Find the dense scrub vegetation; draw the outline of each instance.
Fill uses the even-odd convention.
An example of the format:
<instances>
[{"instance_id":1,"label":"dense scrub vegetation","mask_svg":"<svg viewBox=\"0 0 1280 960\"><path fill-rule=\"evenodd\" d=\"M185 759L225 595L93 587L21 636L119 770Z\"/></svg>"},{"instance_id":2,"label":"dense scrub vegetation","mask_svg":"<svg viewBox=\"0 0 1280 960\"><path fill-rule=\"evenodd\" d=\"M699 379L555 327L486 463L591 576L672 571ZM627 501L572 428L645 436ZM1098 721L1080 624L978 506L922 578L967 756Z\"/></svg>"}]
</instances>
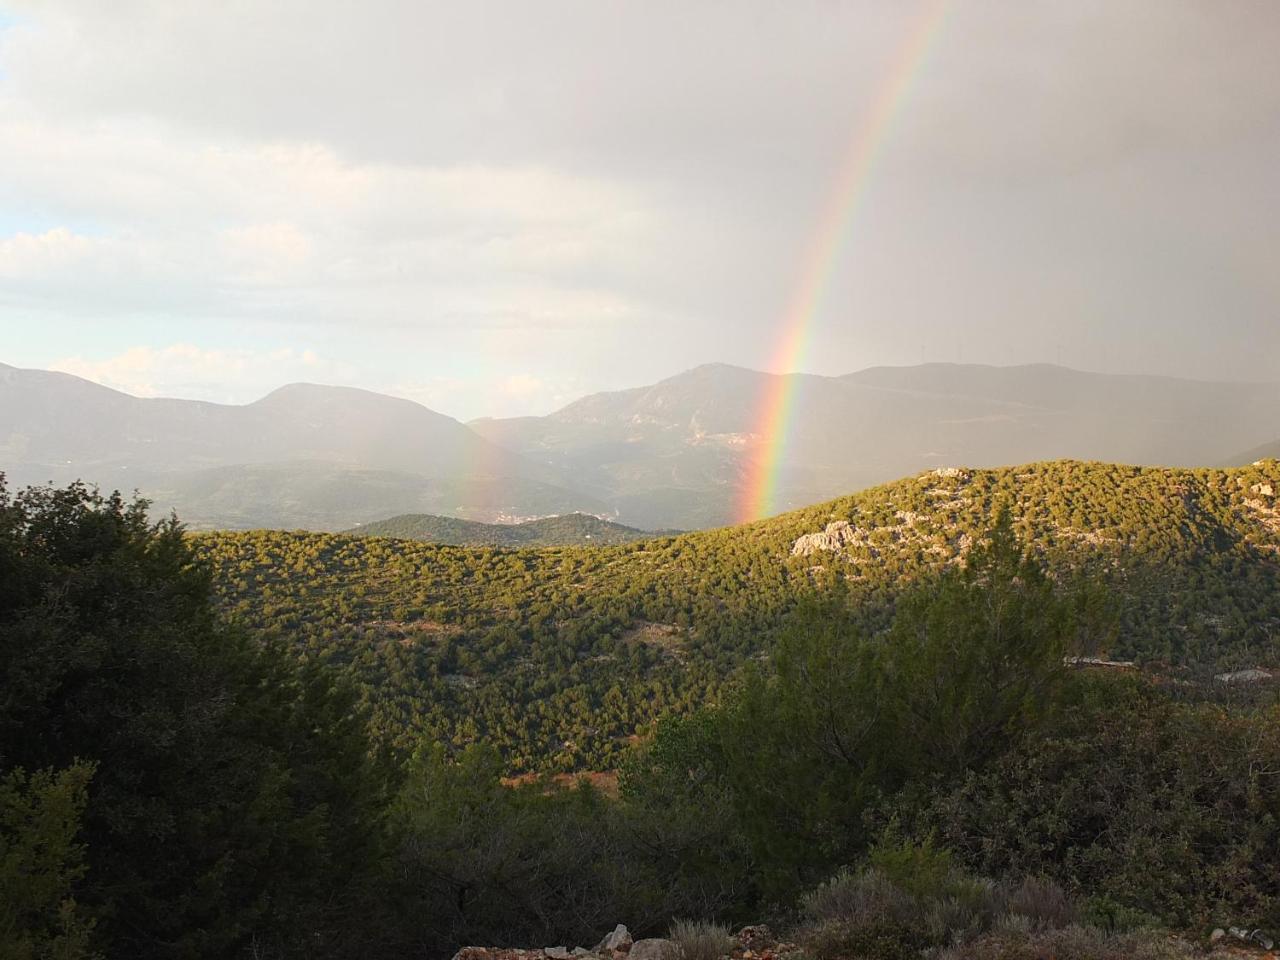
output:
<instances>
[{"instance_id":1,"label":"dense scrub vegetation","mask_svg":"<svg viewBox=\"0 0 1280 960\"><path fill-rule=\"evenodd\" d=\"M620 919L642 934L663 931L675 917L734 924L765 919L792 929L815 960L861 956L987 958L1166 956L1157 937L1123 932L1158 925L1203 933L1211 924L1280 927L1280 705L1272 688L1231 696L1187 673L1109 675L1068 669L1064 650L1119 645L1142 593L1103 603L1127 571L1081 560L1055 567L1053 550L1019 537L1026 518L994 507L960 564L917 564L905 585L841 577L791 566L758 637L703 674L719 693L691 697L642 741L620 750L619 795L537 779L506 786L513 759L497 745L387 731L334 664L362 662L325 653L301 619L273 630L305 638L289 649L217 617L205 557L223 538L194 547L174 521L150 522L143 506L75 487L0 496L0 957L445 957L462 942L591 943ZM633 550L520 552L444 551L494 563L635 563ZM1270 563L1267 541L1225 507L1221 551ZM333 584L292 569L281 580L289 596L324 600ZM480 630L501 608L477 606L442 622ZM695 536L645 546L650 552L707 548ZM729 605L722 606L742 630L751 604ZM373 555L420 546L372 540ZM1193 554L1177 578L1215 565ZM472 596L493 603L499 593L481 582ZM766 523L745 531L762 539L773 531ZM372 588L403 589L399 577Z\"/></svg>"},{"instance_id":2,"label":"dense scrub vegetation","mask_svg":"<svg viewBox=\"0 0 1280 960\"><path fill-rule=\"evenodd\" d=\"M842 583L862 625L875 631L888 625L901 585L955 563L983 533L999 505L1008 505L1016 533L1059 580L1087 571L1117 612L1111 633L1086 638L1093 651L1201 671L1276 662L1280 649L1280 501L1260 490L1280 491L1280 464L1273 461L1237 470L1164 470L1067 461L993 470L930 473L749 526L667 537L619 547L522 550L446 547L390 539L270 532L200 535L196 548L213 566L221 606L236 622L293 646L306 660L349 668L368 695L378 737L405 748L424 736L446 742L454 752L479 741L498 748L512 771L605 769L616 766L632 737L666 713L685 713L716 698L726 678L767 648L775 630L795 606ZM792 556L793 543L835 521L847 521L855 533L839 551Z\"/></svg>"},{"instance_id":3,"label":"dense scrub vegetation","mask_svg":"<svg viewBox=\"0 0 1280 960\"><path fill-rule=\"evenodd\" d=\"M455 545L524 547L587 545L614 545L634 542L652 536L641 530L604 520L589 514L574 513L514 523L489 523L428 514L405 514L363 524L347 532L357 535L419 540L432 543Z\"/></svg>"},{"instance_id":4,"label":"dense scrub vegetation","mask_svg":"<svg viewBox=\"0 0 1280 960\"><path fill-rule=\"evenodd\" d=\"M262 949L322 953L341 941L348 912L362 910L363 877L377 857L378 770L351 687L336 673L305 665L217 622L210 599L209 578L176 522L148 523L144 507L73 486L63 491L37 487L10 498L0 482L0 874L0 934L9 939L0 956L86 957L89 943L110 944L109 956L228 956L255 938Z\"/></svg>"}]
</instances>

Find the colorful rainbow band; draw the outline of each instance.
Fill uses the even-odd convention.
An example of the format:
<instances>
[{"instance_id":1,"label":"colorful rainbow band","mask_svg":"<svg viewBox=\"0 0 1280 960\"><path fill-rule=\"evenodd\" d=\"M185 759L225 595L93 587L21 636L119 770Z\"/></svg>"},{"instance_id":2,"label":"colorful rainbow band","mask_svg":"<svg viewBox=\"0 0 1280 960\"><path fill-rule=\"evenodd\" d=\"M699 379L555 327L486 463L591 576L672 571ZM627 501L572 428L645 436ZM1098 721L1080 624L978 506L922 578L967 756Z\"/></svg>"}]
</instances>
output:
<instances>
[{"instance_id":1,"label":"colorful rainbow band","mask_svg":"<svg viewBox=\"0 0 1280 960\"><path fill-rule=\"evenodd\" d=\"M742 523L772 515L778 509L777 490L781 471L785 463L797 382L796 375L807 358L813 327L834 271L873 174L877 160L941 30L953 0L926 0L892 59L869 112L857 125L844 161L805 256L794 293L785 312L780 340L768 368L770 373L759 403L753 431L763 452L750 462L737 513Z\"/></svg>"}]
</instances>

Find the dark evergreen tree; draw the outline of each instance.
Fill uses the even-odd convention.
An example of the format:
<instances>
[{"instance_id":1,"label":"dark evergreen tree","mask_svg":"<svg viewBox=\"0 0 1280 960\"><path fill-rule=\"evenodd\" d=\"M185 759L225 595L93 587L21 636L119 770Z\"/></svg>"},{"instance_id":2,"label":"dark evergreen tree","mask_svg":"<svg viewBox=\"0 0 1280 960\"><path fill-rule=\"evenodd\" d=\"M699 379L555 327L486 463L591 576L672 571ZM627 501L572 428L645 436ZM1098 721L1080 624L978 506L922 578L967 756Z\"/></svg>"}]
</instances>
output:
<instances>
[{"instance_id":1,"label":"dark evergreen tree","mask_svg":"<svg viewBox=\"0 0 1280 960\"><path fill-rule=\"evenodd\" d=\"M379 776L370 760L354 693L333 674L292 666L292 660L218 624L211 605L209 579L175 519L149 522L145 502L102 495L77 483L65 489L35 488L10 496L0 486L0 770L64 770L81 761L96 764L80 833L87 870L76 896L96 921L96 941L112 957L227 957L252 945L266 954L323 955L345 947L337 931L353 931L361 879L374 861Z\"/></svg>"}]
</instances>

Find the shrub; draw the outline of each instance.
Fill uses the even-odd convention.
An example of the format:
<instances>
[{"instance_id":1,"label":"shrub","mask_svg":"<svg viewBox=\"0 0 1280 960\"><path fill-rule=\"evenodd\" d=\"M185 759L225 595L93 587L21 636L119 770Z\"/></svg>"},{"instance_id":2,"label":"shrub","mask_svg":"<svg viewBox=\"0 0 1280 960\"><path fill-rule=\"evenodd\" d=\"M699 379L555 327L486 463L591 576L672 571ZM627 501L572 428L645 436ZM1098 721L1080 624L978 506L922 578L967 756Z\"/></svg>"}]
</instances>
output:
<instances>
[{"instance_id":1,"label":"shrub","mask_svg":"<svg viewBox=\"0 0 1280 960\"><path fill-rule=\"evenodd\" d=\"M718 960L732 951L734 944L727 927L714 923L702 921L677 920L672 923L668 937L674 945L675 960Z\"/></svg>"},{"instance_id":2,"label":"shrub","mask_svg":"<svg viewBox=\"0 0 1280 960\"><path fill-rule=\"evenodd\" d=\"M363 945L372 897L365 900L378 851L377 814L382 770L372 759L355 689L314 664L302 665L217 620L207 574L176 520L149 521L145 501L103 495L78 483L63 489L38 487L10 496L0 475L0 775L0 834L1 873L19 863L18 907L38 896L51 903L71 902L63 879L77 879L73 900L94 923L90 946L109 956L223 958L262 943L276 954L322 957ZM23 908L19 929L47 923ZM74 917L59 915L54 926L64 930ZM20 768L36 780L13 779Z\"/></svg>"},{"instance_id":3,"label":"shrub","mask_svg":"<svg viewBox=\"0 0 1280 960\"><path fill-rule=\"evenodd\" d=\"M868 862L891 882L914 897L937 896L948 890L957 880L958 876L951 852L936 845L931 837L916 843L896 837L896 825L892 824L868 853Z\"/></svg>"},{"instance_id":4,"label":"shrub","mask_svg":"<svg viewBox=\"0 0 1280 960\"><path fill-rule=\"evenodd\" d=\"M1048 956L1058 960L1183 960L1193 956L1188 944L1150 932L1143 934L1110 934L1095 927L1072 925L1064 928L1030 935L1014 931L1002 930L987 934L972 941L943 950L934 955L934 960L1042 960Z\"/></svg>"},{"instance_id":5,"label":"shrub","mask_svg":"<svg viewBox=\"0 0 1280 960\"><path fill-rule=\"evenodd\" d=\"M82 960L91 956L89 946L93 923L72 898L74 884L84 876L83 845L76 843L93 769L92 765L78 763L62 771L41 771L30 776L20 769L0 775L0 957L7 959L55 957L59 960Z\"/></svg>"},{"instance_id":6,"label":"shrub","mask_svg":"<svg viewBox=\"0 0 1280 960\"><path fill-rule=\"evenodd\" d=\"M802 911L807 920L800 933L803 944L819 958L851 955L882 957L909 956L928 946L939 946L972 936L988 928L995 913L995 885L953 871L944 876L933 876L917 886L921 893L913 893L876 866L858 871L843 870L803 899Z\"/></svg>"},{"instance_id":7,"label":"shrub","mask_svg":"<svg viewBox=\"0 0 1280 960\"><path fill-rule=\"evenodd\" d=\"M802 912L811 921L819 924L829 922L869 922L880 919L906 922L910 918L916 906L914 897L892 882L884 872L874 868L855 872L846 867L806 896L802 902Z\"/></svg>"},{"instance_id":8,"label":"shrub","mask_svg":"<svg viewBox=\"0 0 1280 960\"><path fill-rule=\"evenodd\" d=\"M1039 877L1029 877L1016 884L1001 890L1003 910L1006 916L1023 920L1028 931L1040 931L1064 928L1075 922L1078 910L1064 889L1052 880Z\"/></svg>"},{"instance_id":9,"label":"shrub","mask_svg":"<svg viewBox=\"0 0 1280 960\"><path fill-rule=\"evenodd\" d=\"M1280 710L1275 707L1234 707L1175 701L1162 689L1137 677L1081 677L1069 684L1065 708L1045 736L946 787L918 813L912 832L936 834L976 871L995 876L1045 875L1093 902L1086 920L1108 929L1124 929L1153 922L1180 927L1208 925L1223 912L1264 927L1280 918L1280 875L1273 866L1280 854Z\"/></svg>"},{"instance_id":10,"label":"shrub","mask_svg":"<svg viewBox=\"0 0 1280 960\"><path fill-rule=\"evenodd\" d=\"M1157 927L1161 924L1157 918L1145 911L1127 906L1106 895L1095 895L1085 899L1081 913L1081 918L1084 923L1113 933L1126 932Z\"/></svg>"},{"instance_id":11,"label":"shrub","mask_svg":"<svg viewBox=\"0 0 1280 960\"><path fill-rule=\"evenodd\" d=\"M883 920L862 923L834 921L806 928L801 938L805 950L817 960L835 960L848 957L866 957L878 960L910 960L918 955L928 944L922 933L905 925Z\"/></svg>"},{"instance_id":12,"label":"shrub","mask_svg":"<svg viewBox=\"0 0 1280 960\"><path fill-rule=\"evenodd\" d=\"M891 630L873 634L843 588L797 606L777 636L768 666L751 665L717 709L704 713L700 745L712 778L727 787L767 899L787 901L838 865L866 855L871 839L868 816L889 798L927 791L929 784L981 770L1023 742L1051 715L1064 677L1063 654L1082 623L1069 597L1021 547L1003 511L982 546L973 550L965 567L919 580L897 600ZM893 856L936 858L935 864L903 862L903 873L926 883L949 871L949 860L935 851L886 850L884 868L894 872Z\"/></svg>"},{"instance_id":13,"label":"shrub","mask_svg":"<svg viewBox=\"0 0 1280 960\"><path fill-rule=\"evenodd\" d=\"M806 947L819 958L843 956L894 957L914 953L926 947L944 947L971 941L994 929L1025 938L1035 933L1065 927L1075 919L1076 909L1064 890L1049 880L1033 878L1000 887L990 880L968 874L954 866L949 852L928 842L918 844L881 840L870 853L869 866L859 870L844 869L802 899L802 912L806 920L800 935Z\"/></svg>"}]
</instances>

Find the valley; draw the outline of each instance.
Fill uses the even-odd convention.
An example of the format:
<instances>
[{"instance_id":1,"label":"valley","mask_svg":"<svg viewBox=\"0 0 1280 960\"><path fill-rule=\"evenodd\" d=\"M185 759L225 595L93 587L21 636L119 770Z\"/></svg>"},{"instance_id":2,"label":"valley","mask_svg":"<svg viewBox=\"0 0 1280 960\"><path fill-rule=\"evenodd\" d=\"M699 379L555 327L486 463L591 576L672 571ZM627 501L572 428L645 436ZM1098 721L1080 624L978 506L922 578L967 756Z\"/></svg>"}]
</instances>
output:
<instances>
[{"instance_id":1,"label":"valley","mask_svg":"<svg viewBox=\"0 0 1280 960\"><path fill-rule=\"evenodd\" d=\"M415 540L452 545L526 547L615 545L650 538L653 534L600 519L588 514L575 513L513 523L484 523L426 514L407 514L365 524L346 532L357 536L375 536Z\"/></svg>"}]
</instances>

